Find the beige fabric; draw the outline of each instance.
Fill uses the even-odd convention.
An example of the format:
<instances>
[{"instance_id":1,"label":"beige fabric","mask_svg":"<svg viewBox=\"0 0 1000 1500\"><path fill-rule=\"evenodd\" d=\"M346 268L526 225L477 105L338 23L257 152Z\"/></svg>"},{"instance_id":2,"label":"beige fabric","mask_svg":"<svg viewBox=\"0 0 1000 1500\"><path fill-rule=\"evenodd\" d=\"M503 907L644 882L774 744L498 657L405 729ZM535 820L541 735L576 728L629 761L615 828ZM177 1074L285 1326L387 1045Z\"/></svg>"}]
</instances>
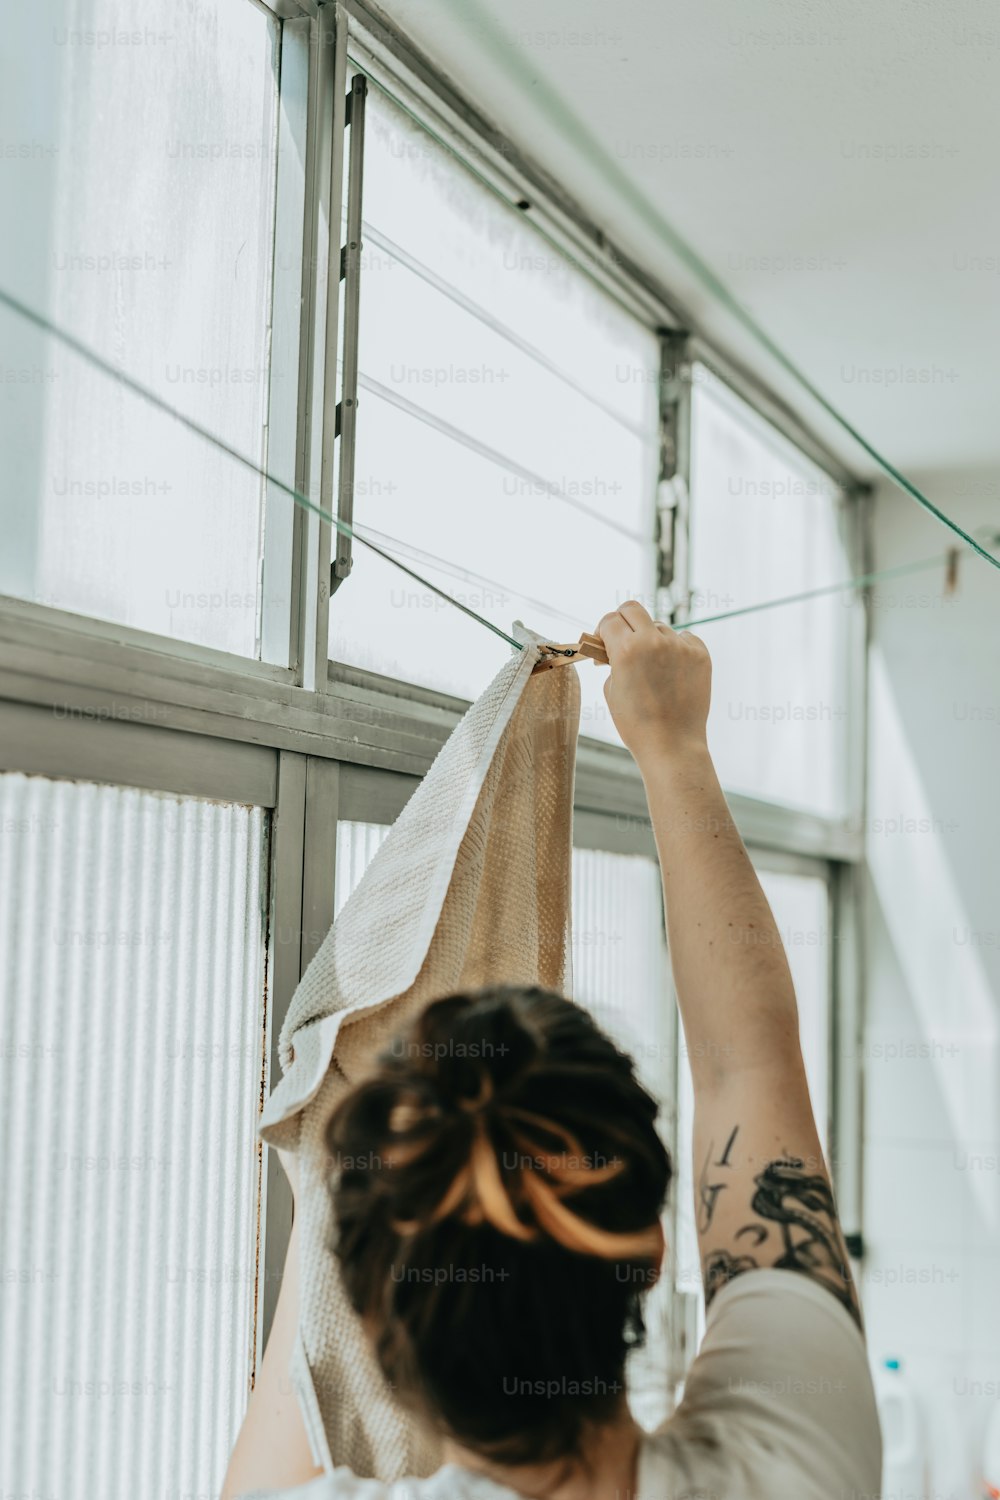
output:
<instances>
[{"instance_id":1,"label":"beige fabric","mask_svg":"<svg viewBox=\"0 0 1000 1500\"><path fill-rule=\"evenodd\" d=\"M300 1236L300 1337L292 1373L317 1463L385 1480L431 1473L439 1463L438 1445L398 1408L379 1371L344 1294L328 1244L332 1229L323 1131L335 1102L411 1015L442 994L491 982L533 983L570 993L570 885L574 764L579 721L579 685L575 668L564 666L530 675L540 653L532 643L506 664L454 731L375 856L298 985L282 1030L280 1052L284 1075L265 1107L260 1131L266 1142L298 1153ZM516 626L525 641L537 639Z\"/></svg>"}]
</instances>

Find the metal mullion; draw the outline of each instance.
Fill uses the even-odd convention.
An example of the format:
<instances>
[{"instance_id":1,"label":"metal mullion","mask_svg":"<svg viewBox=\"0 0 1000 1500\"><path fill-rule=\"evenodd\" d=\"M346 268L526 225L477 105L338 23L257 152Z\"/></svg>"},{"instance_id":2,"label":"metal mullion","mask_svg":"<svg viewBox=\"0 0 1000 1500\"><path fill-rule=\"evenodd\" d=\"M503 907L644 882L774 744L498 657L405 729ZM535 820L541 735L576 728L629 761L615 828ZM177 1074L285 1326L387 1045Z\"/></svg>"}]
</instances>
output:
<instances>
[{"instance_id":1,"label":"metal mullion","mask_svg":"<svg viewBox=\"0 0 1000 1500\"><path fill-rule=\"evenodd\" d=\"M302 270L305 205L305 165L297 148L305 133L308 101L310 22L300 16L282 24L278 102L277 171L274 224L266 468L279 477L298 476L297 454L300 387L299 375L302 326ZM289 669L298 661L299 571L295 564L302 521L299 508L284 494L274 492L266 485L260 658Z\"/></svg>"},{"instance_id":2,"label":"metal mullion","mask_svg":"<svg viewBox=\"0 0 1000 1500\"><path fill-rule=\"evenodd\" d=\"M52 678L72 661L71 674L83 679L89 666L127 660L143 652L149 662L155 660L161 674L180 680L197 681L218 670L264 684L288 684L292 678L285 668L244 655L135 628L121 623L98 619L30 600L0 594L0 643L5 665L10 665L12 649L29 645L50 658L54 670L46 674Z\"/></svg>"},{"instance_id":3,"label":"metal mullion","mask_svg":"<svg viewBox=\"0 0 1000 1500\"><path fill-rule=\"evenodd\" d=\"M340 815L341 766L339 762L310 757L307 766L305 840L303 855L302 908L300 967L303 974L332 926L334 913L335 863L338 819Z\"/></svg>"},{"instance_id":4,"label":"metal mullion","mask_svg":"<svg viewBox=\"0 0 1000 1500\"><path fill-rule=\"evenodd\" d=\"M337 495L337 516L349 527L353 525L354 478L358 375L363 175L367 81L360 73L352 81L350 97L345 102L350 134L346 229L346 239L340 253L340 276L344 283L344 316L341 399L336 408L336 433L339 439L339 457ZM331 569L330 589L331 595L349 575L352 567L352 536L348 533L338 533L335 548L335 560ZM324 460L333 466L332 448Z\"/></svg>"},{"instance_id":5,"label":"metal mullion","mask_svg":"<svg viewBox=\"0 0 1000 1500\"><path fill-rule=\"evenodd\" d=\"M863 834L866 811L868 716L868 652L870 635L872 590L870 585L860 591L860 607L845 611L849 628L843 633L842 648L846 655L847 695L846 797L849 823ZM857 486L845 494L839 518L842 539L852 576L865 576L874 571L871 531L872 486Z\"/></svg>"},{"instance_id":6,"label":"metal mullion","mask_svg":"<svg viewBox=\"0 0 1000 1500\"><path fill-rule=\"evenodd\" d=\"M274 749L167 729L160 724L80 715L75 711L30 704L0 703L0 771L16 771L48 777L136 787L156 792L267 807L274 805L277 756Z\"/></svg>"},{"instance_id":7,"label":"metal mullion","mask_svg":"<svg viewBox=\"0 0 1000 1500\"><path fill-rule=\"evenodd\" d=\"M688 338L684 332L663 331L660 336L659 406L659 442L660 460L657 487L656 521L657 531L657 612L675 623L688 617L690 590L689 567L691 418L691 363L688 353Z\"/></svg>"},{"instance_id":8,"label":"metal mullion","mask_svg":"<svg viewBox=\"0 0 1000 1500\"><path fill-rule=\"evenodd\" d=\"M335 436L340 217L344 123L344 79L346 72L346 19L339 4L329 17L326 9L308 23L309 61L305 165L296 487L328 512L331 506L333 465L329 457ZM298 590L295 664L298 684L313 692L327 692L330 525L316 514L297 509L295 562Z\"/></svg>"},{"instance_id":9,"label":"metal mullion","mask_svg":"<svg viewBox=\"0 0 1000 1500\"><path fill-rule=\"evenodd\" d=\"M329 86L331 91L330 164L326 213L325 326L321 435L320 504L330 515L340 510L340 497L334 498L337 457L338 405L337 379L340 329L339 291L342 255L341 238L345 137L348 124L347 79L348 18L344 6L338 3L332 7L333 32L324 25L323 35L328 55ZM317 692L328 692L329 622L333 529L325 520L317 525L315 598L316 602L311 684ZM353 489L353 458L350 483Z\"/></svg>"},{"instance_id":10,"label":"metal mullion","mask_svg":"<svg viewBox=\"0 0 1000 1500\"><path fill-rule=\"evenodd\" d=\"M832 894L834 928L837 938L833 952L832 999L832 1033L831 1144L832 1172L840 1217L850 1254L860 1260L863 1255L863 1153L865 970L865 869L861 866L834 866Z\"/></svg>"},{"instance_id":11,"label":"metal mullion","mask_svg":"<svg viewBox=\"0 0 1000 1500\"><path fill-rule=\"evenodd\" d=\"M300 977L307 757L283 751L279 759L277 802L272 821L270 881L271 892L268 959L269 978L263 1042L266 1059L265 1075L270 1089L275 1087L281 1076L278 1048L281 1027ZM256 1349L258 1363L269 1334L278 1297L292 1222L292 1193L276 1151L265 1147L266 1169L261 1210L263 1228L262 1293L258 1298L257 1342Z\"/></svg>"},{"instance_id":12,"label":"metal mullion","mask_svg":"<svg viewBox=\"0 0 1000 1500\"><path fill-rule=\"evenodd\" d=\"M279 1054L280 1033L296 986L333 921L337 817L339 812L340 764L284 751L279 756L277 802L273 818L271 875L272 895L269 935L269 990L264 1041L269 1089L274 1089L282 1075ZM262 1310L258 1323L258 1359L270 1332L282 1280L292 1222L292 1194L276 1151L268 1149L263 1205Z\"/></svg>"},{"instance_id":13,"label":"metal mullion","mask_svg":"<svg viewBox=\"0 0 1000 1500\"><path fill-rule=\"evenodd\" d=\"M865 948L867 911L863 898L866 867L861 863L833 865L831 881L831 926L836 938L831 956L831 1061L829 1131L832 1177L849 1252L860 1260L863 1254L863 1034L867 987ZM846 794L849 824L863 851L867 816L868 684L871 617L871 588L861 591L860 606L849 610L841 647L846 654L847 694ZM858 486L846 492L839 517L842 537L852 573L863 575L872 571L871 520L872 487Z\"/></svg>"}]
</instances>

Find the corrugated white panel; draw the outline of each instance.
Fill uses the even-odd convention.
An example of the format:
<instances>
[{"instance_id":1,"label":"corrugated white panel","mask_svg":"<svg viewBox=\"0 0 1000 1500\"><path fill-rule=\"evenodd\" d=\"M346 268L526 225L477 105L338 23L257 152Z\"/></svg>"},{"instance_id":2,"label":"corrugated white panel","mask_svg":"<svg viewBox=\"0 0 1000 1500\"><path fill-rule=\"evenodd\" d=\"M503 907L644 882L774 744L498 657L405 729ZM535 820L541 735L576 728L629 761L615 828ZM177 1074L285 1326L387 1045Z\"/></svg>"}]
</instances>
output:
<instances>
[{"instance_id":1,"label":"corrugated white panel","mask_svg":"<svg viewBox=\"0 0 1000 1500\"><path fill-rule=\"evenodd\" d=\"M0 1021L0 1317L0 1398L6 1431L0 1458L0 1493L127 1500L156 1495L215 1495L246 1399L253 1347L259 1178L255 1130L263 1073L265 826L262 810L7 773L0 777L0 960L4 973Z\"/></svg>"},{"instance_id":2,"label":"corrugated white panel","mask_svg":"<svg viewBox=\"0 0 1000 1500\"><path fill-rule=\"evenodd\" d=\"M657 863L647 857L576 848L573 854L573 942L574 998L592 1012L600 1024L635 1060L640 1077L661 1106L660 1126L667 1139L674 1110L675 1074L673 1031L673 998L662 910L662 894ZM665 1274L646 1296L644 1311L648 1343L631 1356L628 1371L629 1400L636 1419L649 1430L658 1426L672 1411L675 1381L670 1362L671 1276Z\"/></svg>"},{"instance_id":3,"label":"corrugated white panel","mask_svg":"<svg viewBox=\"0 0 1000 1500\"><path fill-rule=\"evenodd\" d=\"M657 865L647 857L576 848L573 854L573 948L574 998L591 1010L605 1030L634 1057L643 1082L658 1099L666 1101L673 1094L672 996L662 912L662 896Z\"/></svg>"},{"instance_id":4,"label":"corrugated white panel","mask_svg":"<svg viewBox=\"0 0 1000 1500\"><path fill-rule=\"evenodd\" d=\"M335 917L360 881L368 864L389 831L389 826L345 820L339 820L337 826L336 865L335 874Z\"/></svg>"}]
</instances>

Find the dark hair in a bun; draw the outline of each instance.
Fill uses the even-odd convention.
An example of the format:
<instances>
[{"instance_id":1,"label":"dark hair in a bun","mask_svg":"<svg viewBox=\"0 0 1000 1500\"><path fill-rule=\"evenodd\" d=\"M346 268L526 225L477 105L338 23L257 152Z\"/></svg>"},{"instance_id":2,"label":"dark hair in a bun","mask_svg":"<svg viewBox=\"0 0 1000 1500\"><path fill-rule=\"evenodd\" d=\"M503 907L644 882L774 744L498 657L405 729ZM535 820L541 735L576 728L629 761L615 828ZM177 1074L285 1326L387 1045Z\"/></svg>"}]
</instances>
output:
<instances>
[{"instance_id":1,"label":"dark hair in a bun","mask_svg":"<svg viewBox=\"0 0 1000 1500\"><path fill-rule=\"evenodd\" d=\"M643 1340L642 1294L656 1278L662 1246L659 1221L671 1175L670 1156L655 1130L656 1103L636 1079L634 1066L581 1007L547 990L504 986L446 998L431 1004L379 1059L377 1069L341 1102L331 1120L327 1138L339 1172L333 1191L337 1254L348 1296L370 1332L381 1367L399 1396L463 1445L500 1464L542 1462L577 1453L585 1426L612 1418L623 1401L626 1353Z\"/></svg>"}]
</instances>

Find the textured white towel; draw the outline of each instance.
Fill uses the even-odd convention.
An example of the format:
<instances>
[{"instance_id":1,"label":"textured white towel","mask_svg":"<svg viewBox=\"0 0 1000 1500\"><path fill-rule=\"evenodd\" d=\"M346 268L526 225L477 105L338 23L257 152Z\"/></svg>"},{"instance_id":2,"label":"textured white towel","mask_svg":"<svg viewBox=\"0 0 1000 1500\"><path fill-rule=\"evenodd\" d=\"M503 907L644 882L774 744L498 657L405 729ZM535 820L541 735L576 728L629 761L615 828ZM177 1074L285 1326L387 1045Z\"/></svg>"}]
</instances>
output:
<instances>
[{"instance_id":1,"label":"textured white towel","mask_svg":"<svg viewBox=\"0 0 1000 1500\"><path fill-rule=\"evenodd\" d=\"M297 1152L300 1271L299 1336L292 1373L316 1460L327 1469L346 1464L357 1474L389 1480L432 1472L441 1460L437 1441L396 1405L346 1299L329 1245L332 1228L324 1131L333 1106L408 1018L441 995L494 982L535 983L568 994L571 990L570 931L573 780L579 720L579 682L567 665L531 675L539 656L533 634L515 625L516 637L531 643L507 663L455 729L383 843L300 981L281 1032L280 1054L284 1075L264 1108L260 1134L271 1144Z\"/></svg>"}]
</instances>

